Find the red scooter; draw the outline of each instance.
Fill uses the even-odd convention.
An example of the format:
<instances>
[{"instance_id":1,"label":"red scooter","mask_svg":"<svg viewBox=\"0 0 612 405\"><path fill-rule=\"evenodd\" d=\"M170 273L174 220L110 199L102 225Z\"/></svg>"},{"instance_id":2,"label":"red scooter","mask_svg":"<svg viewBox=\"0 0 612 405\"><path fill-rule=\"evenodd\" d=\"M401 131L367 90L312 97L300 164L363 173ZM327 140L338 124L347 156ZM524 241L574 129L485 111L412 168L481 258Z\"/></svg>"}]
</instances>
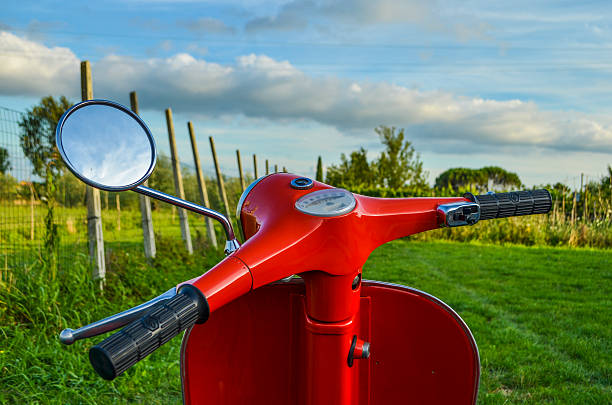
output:
<instances>
[{"instance_id":1,"label":"red scooter","mask_svg":"<svg viewBox=\"0 0 612 405\"><path fill-rule=\"evenodd\" d=\"M156 150L152 135L142 120L127 108L108 101L94 100L77 104L64 114L57 127L57 146L68 168L87 184L108 191L131 190L219 220L227 233L226 258L199 277L182 283L149 302L79 329L61 331L60 340L65 344L127 326L90 349L89 357L97 374L110 381L182 331L181 370L184 404L233 404L472 404L476 401L480 374L478 349L469 328L449 306L425 292L400 285L362 279L362 267L373 249L388 241L440 227L472 225L480 220L549 212L552 198L546 189L474 196L388 199L367 197L292 174L274 174L257 179L243 193L236 209L245 242L240 247L228 218L214 211L143 186L155 166Z\"/></svg>"}]
</instances>

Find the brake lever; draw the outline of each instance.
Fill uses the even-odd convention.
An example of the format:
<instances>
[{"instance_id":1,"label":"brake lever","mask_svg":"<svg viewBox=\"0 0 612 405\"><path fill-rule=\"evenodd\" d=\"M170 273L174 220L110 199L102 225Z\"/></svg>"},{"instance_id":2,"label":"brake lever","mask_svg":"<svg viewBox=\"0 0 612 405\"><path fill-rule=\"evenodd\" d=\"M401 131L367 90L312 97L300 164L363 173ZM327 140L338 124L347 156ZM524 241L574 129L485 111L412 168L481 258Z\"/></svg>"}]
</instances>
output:
<instances>
[{"instance_id":1,"label":"brake lever","mask_svg":"<svg viewBox=\"0 0 612 405\"><path fill-rule=\"evenodd\" d=\"M66 345L70 345L76 341L82 339L99 335L122 327L141 317L153 306L159 303L173 298L177 294L176 287L174 287L164 293L142 304L106 318L74 330L69 328L63 330L59 335L60 342Z\"/></svg>"}]
</instances>

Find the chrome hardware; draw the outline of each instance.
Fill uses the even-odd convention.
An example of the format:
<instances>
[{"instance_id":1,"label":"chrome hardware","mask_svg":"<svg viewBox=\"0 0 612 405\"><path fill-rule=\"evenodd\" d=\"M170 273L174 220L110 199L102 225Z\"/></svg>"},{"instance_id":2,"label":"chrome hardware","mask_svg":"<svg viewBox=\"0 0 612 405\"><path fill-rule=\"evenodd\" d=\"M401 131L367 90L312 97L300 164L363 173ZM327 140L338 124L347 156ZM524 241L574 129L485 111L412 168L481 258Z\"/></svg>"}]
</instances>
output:
<instances>
[{"instance_id":1,"label":"chrome hardware","mask_svg":"<svg viewBox=\"0 0 612 405\"><path fill-rule=\"evenodd\" d=\"M438 206L437 211L440 221L441 226L456 227L458 226L471 225L475 224L480 218L480 208L479 204L471 202L458 202L454 203L444 204Z\"/></svg>"},{"instance_id":2,"label":"chrome hardware","mask_svg":"<svg viewBox=\"0 0 612 405\"><path fill-rule=\"evenodd\" d=\"M239 249L240 245L236 238L232 239L227 239L224 251L225 255L228 255L234 252Z\"/></svg>"},{"instance_id":3,"label":"chrome hardware","mask_svg":"<svg viewBox=\"0 0 612 405\"><path fill-rule=\"evenodd\" d=\"M93 187L108 191L123 191L132 190L142 194L217 220L223 225L227 239L225 253L230 254L239 248L230 220L218 212L141 185L151 174L155 166L157 153L154 139L149 129L139 116L123 106L106 100L89 100L71 107L61 118L56 129L56 143L61 156L67 166L79 179Z\"/></svg>"},{"instance_id":4,"label":"chrome hardware","mask_svg":"<svg viewBox=\"0 0 612 405\"><path fill-rule=\"evenodd\" d=\"M90 186L104 190L117 192L129 190L142 183L150 176L155 167L157 153L154 139L149 129L139 116L124 106L107 100L88 100L73 106L61 117L56 129L56 142L57 148L66 166L75 176Z\"/></svg>"},{"instance_id":5,"label":"chrome hardware","mask_svg":"<svg viewBox=\"0 0 612 405\"><path fill-rule=\"evenodd\" d=\"M174 287L163 294L135 307L82 327L75 330L71 329L64 329L60 334L60 342L66 345L70 345L76 341L85 338L96 336L122 327L143 316L150 308L156 304L170 299L176 295L176 287Z\"/></svg>"},{"instance_id":6,"label":"chrome hardware","mask_svg":"<svg viewBox=\"0 0 612 405\"><path fill-rule=\"evenodd\" d=\"M220 213L216 211L199 205L150 188L141 185L132 189L132 190L144 195L157 199L202 215L210 217L220 222L221 223L226 234L227 240L225 250L225 254L228 255L237 250L240 246L239 242L236 239L230 220Z\"/></svg>"},{"instance_id":7,"label":"chrome hardware","mask_svg":"<svg viewBox=\"0 0 612 405\"><path fill-rule=\"evenodd\" d=\"M312 180L308 178L304 177L300 177L298 178L294 178L290 183L291 187L295 189L302 190L306 190L312 188L314 184Z\"/></svg>"}]
</instances>

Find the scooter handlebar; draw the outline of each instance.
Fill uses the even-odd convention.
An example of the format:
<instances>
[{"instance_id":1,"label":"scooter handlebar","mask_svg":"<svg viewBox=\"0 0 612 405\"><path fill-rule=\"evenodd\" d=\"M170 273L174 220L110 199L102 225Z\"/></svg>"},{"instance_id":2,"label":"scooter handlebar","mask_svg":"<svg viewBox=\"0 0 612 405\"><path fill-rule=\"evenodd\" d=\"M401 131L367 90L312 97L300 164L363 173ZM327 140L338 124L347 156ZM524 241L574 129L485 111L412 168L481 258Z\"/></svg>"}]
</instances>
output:
<instances>
[{"instance_id":1,"label":"scooter handlebar","mask_svg":"<svg viewBox=\"0 0 612 405\"><path fill-rule=\"evenodd\" d=\"M464 197L480 205L480 220L491 219L536 214L544 214L549 212L552 206L552 200L550 192L545 189L518 191L504 193L494 193L475 196L470 193L466 193Z\"/></svg>"},{"instance_id":2,"label":"scooter handlebar","mask_svg":"<svg viewBox=\"0 0 612 405\"><path fill-rule=\"evenodd\" d=\"M106 380L111 380L118 376L139 361L143 359L179 333L197 323L204 323L209 317L209 308L206 298L196 287L186 284L180 288L179 292L171 299L153 306L149 312L141 318L134 321L118 332L110 336L100 343L92 347L89 352L90 361L95 371Z\"/></svg>"}]
</instances>

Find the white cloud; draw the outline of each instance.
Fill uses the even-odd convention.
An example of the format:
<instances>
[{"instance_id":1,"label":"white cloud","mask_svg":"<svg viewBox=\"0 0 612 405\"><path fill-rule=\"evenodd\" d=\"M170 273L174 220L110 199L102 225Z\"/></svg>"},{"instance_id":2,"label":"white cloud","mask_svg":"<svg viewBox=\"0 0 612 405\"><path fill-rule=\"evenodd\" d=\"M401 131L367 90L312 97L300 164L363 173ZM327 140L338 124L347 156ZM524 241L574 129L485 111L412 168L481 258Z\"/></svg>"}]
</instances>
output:
<instances>
[{"instance_id":1,"label":"white cloud","mask_svg":"<svg viewBox=\"0 0 612 405\"><path fill-rule=\"evenodd\" d=\"M319 24L328 27L339 23L359 27L378 24L409 24L418 26L433 32L437 32L455 35L459 40L482 39L488 39L487 33L491 28L488 24L476 21L470 17L464 15L459 23L455 15L450 19L444 19L444 9L448 8L444 1L436 0L423 1L419 0L380 0L376 1L366 0L324 0L320 1L304 0L292 0L282 5L275 14L255 17L246 23L245 28L246 32L269 31L273 30L290 31L302 30L307 27Z\"/></svg>"},{"instance_id":2,"label":"white cloud","mask_svg":"<svg viewBox=\"0 0 612 405\"><path fill-rule=\"evenodd\" d=\"M3 30L0 34L0 93L7 95L41 95L65 93L69 95L77 95L80 78L79 73L79 60L71 50L61 47L49 48L36 42L21 38Z\"/></svg>"},{"instance_id":3,"label":"white cloud","mask_svg":"<svg viewBox=\"0 0 612 405\"><path fill-rule=\"evenodd\" d=\"M461 96L442 91L421 91L388 83L357 82L335 77L311 77L286 61L279 61L263 55L244 55L229 65L213 63L182 53L166 58L137 59L118 55L109 55L93 64L94 95L121 101L131 89L138 91L141 108L160 110L171 106L175 112L199 116L219 117L226 115L243 116L289 123L314 122L332 127L345 134L373 134L372 129L381 124L406 127L411 137L432 150L439 152L476 152L497 151L506 146L533 147L565 151L612 152L612 126L608 118L569 111L541 111L535 103L517 100L503 101ZM69 49L51 48L3 32L0 36L0 54L4 55L0 68L0 93L12 95L74 94L79 85L79 60Z\"/></svg>"}]
</instances>

